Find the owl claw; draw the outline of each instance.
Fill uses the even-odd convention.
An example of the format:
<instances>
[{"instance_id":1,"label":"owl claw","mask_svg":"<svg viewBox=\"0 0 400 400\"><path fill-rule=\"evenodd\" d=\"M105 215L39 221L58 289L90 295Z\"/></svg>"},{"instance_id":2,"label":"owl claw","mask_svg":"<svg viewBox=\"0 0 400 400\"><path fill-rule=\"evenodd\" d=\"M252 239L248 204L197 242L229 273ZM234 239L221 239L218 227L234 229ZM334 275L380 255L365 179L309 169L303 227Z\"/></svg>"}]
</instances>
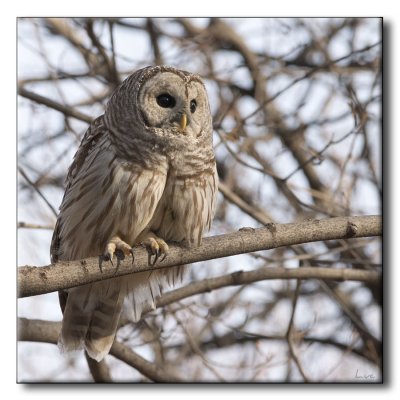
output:
<instances>
[{"instance_id":1,"label":"owl claw","mask_svg":"<svg viewBox=\"0 0 400 400\"><path fill-rule=\"evenodd\" d=\"M106 245L105 258L107 258L114 267L113 260L112 262L116 250L119 250L126 256L132 255L132 264L134 260L133 249L133 248L125 242L115 235Z\"/></svg>"},{"instance_id":2,"label":"owl claw","mask_svg":"<svg viewBox=\"0 0 400 400\"><path fill-rule=\"evenodd\" d=\"M154 256L154 258L153 262L149 265L154 266L158 259L159 257L157 252Z\"/></svg>"},{"instance_id":3,"label":"owl claw","mask_svg":"<svg viewBox=\"0 0 400 400\"><path fill-rule=\"evenodd\" d=\"M166 242L155 235L153 233L149 232L141 242L141 245L147 249L149 255L148 260L148 264L153 267L162 254L164 256L160 261L164 260L167 255L169 248ZM151 260L152 256L154 256L154 261Z\"/></svg>"},{"instance_id":4,"label":"owl claw","mask_svg":"<svg viewBox=\"0 0 400 400\"><path fill-rule=\"evenodd\" d=\"M135 260L133 248L132 247L130 251L129 251L132 257L132 266L134 263L134 258Z\"/></svg>"}]
</instances>

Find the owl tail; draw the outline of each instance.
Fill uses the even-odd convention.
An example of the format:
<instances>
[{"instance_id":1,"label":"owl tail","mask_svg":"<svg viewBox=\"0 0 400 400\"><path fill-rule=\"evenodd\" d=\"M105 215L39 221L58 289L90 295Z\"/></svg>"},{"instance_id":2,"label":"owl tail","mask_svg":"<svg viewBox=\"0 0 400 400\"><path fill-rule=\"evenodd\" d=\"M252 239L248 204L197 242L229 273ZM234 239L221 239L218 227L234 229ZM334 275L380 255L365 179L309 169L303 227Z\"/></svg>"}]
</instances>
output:
<instances>
[{"instance_id":1,"label":"owl tail","mask_svg":"<svg viewBox=\"0 0 400 400\"><path fill-rule=\"evenodd\" d=\"M162 287L170 286L181 280L185 268L181 266L170 269L167 273L163 271L155 271L139 273L129 276L107 280L100 282L75 288L69 290L67 298L59 301L64 312L62 329L59 340L60 351L66 352L85 348L91 358L100 361L107 355L113 343L121 314L125 296L129 307L125 310L128 318L135 322L140 320L143 313L155 308L155 300L161 295Z\"/></svg>"},{"instance_id":2,"label":"owl tail","mask_svg":"<svg viewBox=\"0 0 400 400\"><path fill-rule=\"evenodd\" d=\"M68 293L67 301L64 310L63 323L59 341L59 346L63 352L77 350L84 347L91 358L100 361L108 354L113 343L122 309L125 294L119 284L111 280L109 281L101 282L72 289Z\"/></svg>"}]
</instances>

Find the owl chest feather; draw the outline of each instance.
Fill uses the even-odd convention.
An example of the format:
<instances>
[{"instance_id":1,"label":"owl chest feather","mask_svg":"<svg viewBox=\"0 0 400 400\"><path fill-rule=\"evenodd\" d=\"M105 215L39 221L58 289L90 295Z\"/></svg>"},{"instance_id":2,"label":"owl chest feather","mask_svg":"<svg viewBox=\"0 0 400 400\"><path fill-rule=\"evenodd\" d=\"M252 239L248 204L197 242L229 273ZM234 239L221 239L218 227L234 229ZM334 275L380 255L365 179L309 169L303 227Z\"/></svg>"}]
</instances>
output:
<instances>
[{"instance_id":1,"label":"owl chest feather","mask_svg":"<svg viewBox=\"0 0 400 400\"><path fill-rule=\"evenodd\" d=\"M185 242L190 245L199 245L204 231L210 228L215 206L216 184L216 173L214 164L208 168L198 169L185 165L186 168L175 169L173 166L169 169L164 190L149 226L150 229L165 240L179 242Z\"/></svg>"}]
</instances>

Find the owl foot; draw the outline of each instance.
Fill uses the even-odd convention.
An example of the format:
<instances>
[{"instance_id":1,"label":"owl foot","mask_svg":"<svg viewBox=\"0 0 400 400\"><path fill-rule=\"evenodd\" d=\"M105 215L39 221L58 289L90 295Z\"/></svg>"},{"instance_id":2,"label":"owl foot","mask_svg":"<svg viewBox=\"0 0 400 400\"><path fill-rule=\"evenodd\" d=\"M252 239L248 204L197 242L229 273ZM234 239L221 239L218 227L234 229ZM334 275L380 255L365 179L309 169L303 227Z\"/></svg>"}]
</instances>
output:
<instances>
[{"instance_id":1,"label":"owl foot","mask_svg":"<svg viewBox=\"0 0 400 400\"><path fill-rule=\"evenodd\" d=\"M149 265L153 266L162 254L163 257L160 260L160 262L164 260L168 254L169 248L166 242L162 239L158 237L153 233L149 231L139 236L138 241L141 245L147 249L149 255L148 260ZM154 256L154 261L150 261L152 256Z\"/></svg>"},{"instance_id":2,"label":"owl foot","mask_svg":"<svg viewBox=\"0 0 400 400\"><path fill-rule=\"evenodd\" d=\"M108 259L109 259L112 265L113 265L112 259L116 251L116 250L120 250L126 256L132 255L132 260L134 260L134 256L132 247L122 240L117 236L113 236L109 241L106 246L106 248L104 256Z\"/></svg>"}]
</instances>

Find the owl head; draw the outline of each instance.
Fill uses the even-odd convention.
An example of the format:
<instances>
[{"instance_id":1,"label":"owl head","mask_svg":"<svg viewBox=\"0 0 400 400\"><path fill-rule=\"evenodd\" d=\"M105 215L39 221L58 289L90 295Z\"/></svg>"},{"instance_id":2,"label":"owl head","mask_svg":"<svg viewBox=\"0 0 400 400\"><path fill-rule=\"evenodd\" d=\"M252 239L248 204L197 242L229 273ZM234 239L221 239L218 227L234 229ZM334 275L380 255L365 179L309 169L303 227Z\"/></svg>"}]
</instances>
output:
<instances>
[{"instance_id":1,"label":"owl head","mask_svg":"<svg viewBox=\"0 0 400 400\"><path fill-rule=\"evenodd\" d=\"M166 66L156 66L141 69L129 76L113 94L106 108L105 116L106 126L112 131L125 136L140 137L145 136L149 139L156 137L165 139L183 145L189 141L193 143L200 143L205 140L211 139L212 133L212 122L208 99L205 87L201 79L198 75Z\"/></svg>"}]
</instances>

